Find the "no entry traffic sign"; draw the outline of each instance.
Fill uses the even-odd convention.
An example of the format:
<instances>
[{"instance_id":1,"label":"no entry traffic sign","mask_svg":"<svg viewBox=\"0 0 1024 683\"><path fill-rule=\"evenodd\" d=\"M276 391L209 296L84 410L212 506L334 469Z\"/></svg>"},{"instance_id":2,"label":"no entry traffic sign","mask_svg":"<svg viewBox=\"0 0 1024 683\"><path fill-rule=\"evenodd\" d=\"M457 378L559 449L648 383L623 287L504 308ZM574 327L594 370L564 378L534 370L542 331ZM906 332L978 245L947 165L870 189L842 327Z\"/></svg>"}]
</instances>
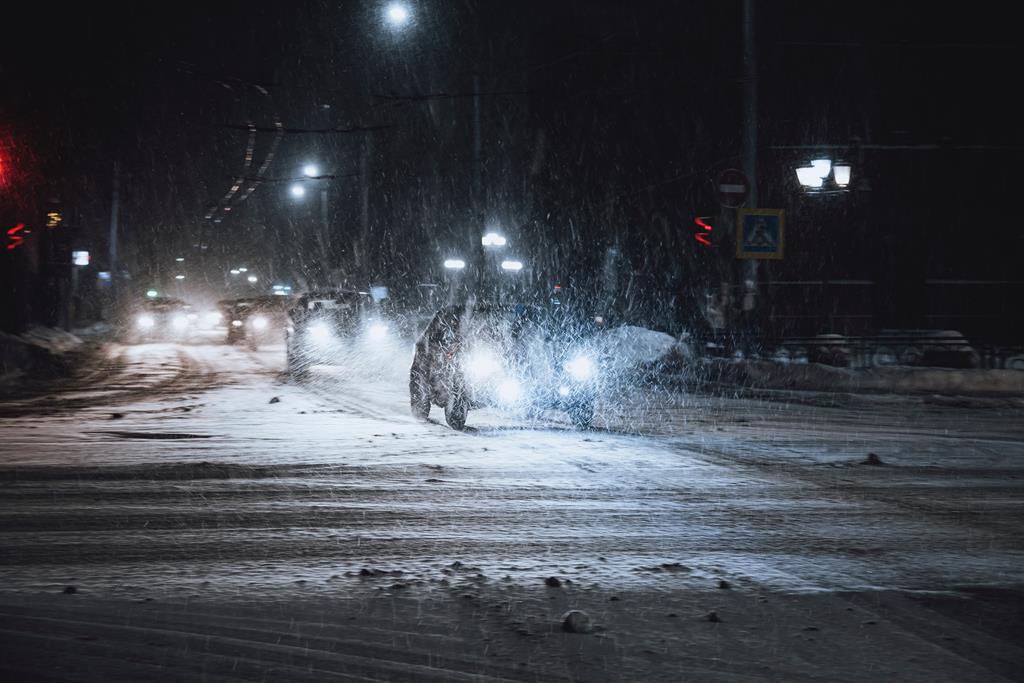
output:
<instances>
[{"instance_id":1,"label":"no entry traffic sign","mask_svg":"<svg viewBox=\"0 0 1024 683\"><path fill-rule=\"evenodd\" d=\"M746 202L750 186L747 177L740 171L736 169L727 169L718 176L715 189L718 199L721 205L728 208L739 208Z\"/></svg>"}]
</instances>

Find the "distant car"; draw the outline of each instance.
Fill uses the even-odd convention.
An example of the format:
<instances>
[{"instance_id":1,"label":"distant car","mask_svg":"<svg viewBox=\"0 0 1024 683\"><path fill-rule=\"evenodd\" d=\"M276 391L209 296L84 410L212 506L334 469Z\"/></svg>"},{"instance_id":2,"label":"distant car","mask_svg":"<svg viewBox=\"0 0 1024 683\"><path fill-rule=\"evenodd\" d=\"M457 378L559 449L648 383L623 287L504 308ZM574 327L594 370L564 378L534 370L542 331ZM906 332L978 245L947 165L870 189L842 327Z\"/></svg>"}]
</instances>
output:
<instances>
[{"instance_id":1,"label":"distant car","mask_svg":"<svg viewBox=\"0 0 1024 683\"><path fill-rule=\"evenodd\" d=\"M586 427L592 423L595 402L601 383L601 361L589 344L590 329L560 313L525 305L448 306L438 311L418 340L410 373L410 399L412 414L424 420L433 405L443 408L447 425L458 430L464 429L469 409L488 406L519 408L534 416L547 409L563 409L577 426Z\"/></svg>"},{"instance_id":2,"label":"distant car","mask_svg":"<svg viewBox=\"0 0 1024 683\"><path fill-rule=\"evenodd\" d=\"M275 342L279 343L283 339L288 321L288 313L291 303L291 298L286 296L274 295L223 300L219 302L226 324L226 341L229 345L244 342L255 351L260 345Z\"/></svg>"},{"instance_id":3,"label":"distant car","mask_svg":"<svg viewBox=\"0 0 1024 683\"><path fill-rule=\"evenodd\" d=\"M196 330L198 315L189 304L182 300L170 297L146 298L137 305L127 337L131 341L137 342L148 341L180 341L189 339Z\"/></svg>"},{"instance_id":4,"label":"distant car","mask_svg":"<svg viewBox=\"0 0 1024 683\"><path fill-rule=\"evenodd\" d=\"M296 297L288 311L286 327L286 347L288 371L292 374L302 374L314 365L342 363L349 353L359 350L353 346L358 341L370 343L382 341L390 334L387 322L377 313L373 299L368 293L354 290L330 290L304 293Z\"/></svg>"}]
</instances>

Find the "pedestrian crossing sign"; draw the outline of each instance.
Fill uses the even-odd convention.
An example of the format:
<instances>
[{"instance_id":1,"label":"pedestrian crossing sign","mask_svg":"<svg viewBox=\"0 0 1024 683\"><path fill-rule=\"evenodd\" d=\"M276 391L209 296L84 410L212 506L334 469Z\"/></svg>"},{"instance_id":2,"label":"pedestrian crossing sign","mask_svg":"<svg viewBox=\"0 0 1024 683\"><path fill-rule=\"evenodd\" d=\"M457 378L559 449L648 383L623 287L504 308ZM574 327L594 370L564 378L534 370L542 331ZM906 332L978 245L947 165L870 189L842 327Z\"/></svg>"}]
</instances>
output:
<instances>
[{"instance_id":1,"label":"pedestrian crossing sign","mask_svg":"<svg viewBox=\"0 0 1024 683\"><path fill-rule=\"evenodd\" d=\"M784 244L784 209L746 209L742 208L737 210L737 229L736 256L740 259L782 259Z\"/></svg>"}]
</instances>

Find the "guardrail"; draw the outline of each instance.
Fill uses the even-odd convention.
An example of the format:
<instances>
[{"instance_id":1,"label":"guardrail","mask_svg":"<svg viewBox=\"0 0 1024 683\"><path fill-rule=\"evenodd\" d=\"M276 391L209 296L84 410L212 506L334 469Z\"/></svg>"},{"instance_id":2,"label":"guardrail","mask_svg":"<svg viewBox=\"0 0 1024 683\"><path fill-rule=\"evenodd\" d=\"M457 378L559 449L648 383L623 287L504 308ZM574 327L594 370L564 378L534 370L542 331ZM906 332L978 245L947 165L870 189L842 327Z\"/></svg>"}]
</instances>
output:
<instances>
[{"instance_id":1,"label":"guardrail","mask_svg":"<svg viewBox=\"0 0 1024 683\"><path fill-rule=\"evenodd\" d=\"M974 345L960 335L930 336L926 334L885 334L855 337L836 335L825 335L809 337L787 337L765 345L771 351L767 355L777 360L792 362L820 362L857 368L897 366L916 366L1024 370L1024 346L992 345Z\"/></svg>"}]
</instances>

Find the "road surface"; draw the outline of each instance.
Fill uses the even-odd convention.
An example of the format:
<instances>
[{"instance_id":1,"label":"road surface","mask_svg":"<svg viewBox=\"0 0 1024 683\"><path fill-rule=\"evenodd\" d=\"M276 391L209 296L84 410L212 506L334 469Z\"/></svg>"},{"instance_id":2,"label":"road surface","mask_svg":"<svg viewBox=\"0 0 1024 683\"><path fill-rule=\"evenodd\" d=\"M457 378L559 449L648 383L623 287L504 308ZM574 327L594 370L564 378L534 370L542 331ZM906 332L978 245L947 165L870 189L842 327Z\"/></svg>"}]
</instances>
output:
<instances>
[{"instance_id":1,"label":"road surface","mask_svg":"<svg viewBox=\"0 0 1024 683\"><path fill-rule=\"evenodd\" d=\"M352 357L349 367L320 367L301 383L285 377L280 346L254 352L221 344L108 346L90 367L58 385L12 393L0 401L0 637L7 680L343 680L434 681L845 680L1024 681L1024 600L1024 412L1016 402L790 394L760 399L712 396L630 385L600 408L595 429L580 432L555 413L536 421L494 411L471 412L466 433L448 430L437 408L427 424L410 418L405 383L410 352L405 346ZM588 613L590 633L566 633L561 618L571 608Z\"/></svg>"}]
</instances>

